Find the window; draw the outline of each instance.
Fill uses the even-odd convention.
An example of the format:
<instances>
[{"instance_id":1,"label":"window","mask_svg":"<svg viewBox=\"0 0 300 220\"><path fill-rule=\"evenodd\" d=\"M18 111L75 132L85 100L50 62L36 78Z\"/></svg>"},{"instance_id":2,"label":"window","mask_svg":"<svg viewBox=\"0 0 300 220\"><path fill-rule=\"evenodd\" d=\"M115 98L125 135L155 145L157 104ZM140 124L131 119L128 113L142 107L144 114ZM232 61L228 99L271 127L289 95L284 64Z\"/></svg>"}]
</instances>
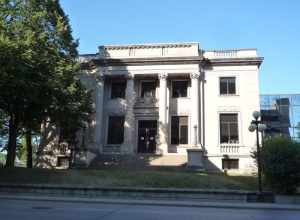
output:
<instances>
[{"instance_id":1,"label":"window","mask_svg":"<svg viewBox=\"0 0 300 220\"><path fill-rule=\"evenodd\" d=\"M108 132L108 144L122 144L124 139L124 117L122 116L111 116L109 117Z\"/></svg>"},{"instance_id":2,"label":"window","mask_svg":"<svg viewBox=\"0 0 300 220\"><path fill-rule=\"evenodd\" d=\"M156 86L156 82L154 81L146 81L141 83L141 96L142 98L147 97L151 97L155 98Z\"/></svg>"},{"instance_id":3,"label":"window","mask_svg":"<svg viewBox=\"0 0 300 220\"><path fill-rule=\"evenodd\" d=\"M186 116L172 116L171 121L171 144L188 144L188 117Z\"/></svg>"},{"instance_id":4,"label":"window","mask_svg":"<svg viewBox=\"0 0 300 220\"><path fill-rule=\"evenodd\" d=\"M226 158L222 159L222 169L228 169L226 170L233 169L239 169L239 159L226 159L228 158L224 159Z\"/></svg>"},{"instance_id":5,"label":"window","mask_svg":"<svg viewBox=\"0 0 300 220\"><path fill-rule=\"evenodd\" d=\"M125 98L126 82L112 82L111 87L111 99L120 98Z\"/></svg>"},{"instance_id":6,"label":"window","mask_svg":"<svg viewBox=\"0 0 300 220\"><path fill-rule=\"evenodd\" d=\"M173 81L172 84L172 97L175 98L183 97L187 97L187 91L188 85L188 81Z\"/></svg>"},{"instance_id":7,"label":"window","mask_svg":"<svg viewBox=\"0 0 300 220\"><path fill-rule=\"evenodd\" d=\"M220 114L220 143L237 143L239 142L238 131L238 114Z\"/></svg>"},{"instance_id":8,"label":"window","mask_svg":"<svg viewBox=\"0 0 300 220\"><path fill-rule=\"evenodd\" d=\"M236 94L236 78L234 77L221 77L220 80L220 94L223 95L232 95Z\"/></svg>"}]
</instances>

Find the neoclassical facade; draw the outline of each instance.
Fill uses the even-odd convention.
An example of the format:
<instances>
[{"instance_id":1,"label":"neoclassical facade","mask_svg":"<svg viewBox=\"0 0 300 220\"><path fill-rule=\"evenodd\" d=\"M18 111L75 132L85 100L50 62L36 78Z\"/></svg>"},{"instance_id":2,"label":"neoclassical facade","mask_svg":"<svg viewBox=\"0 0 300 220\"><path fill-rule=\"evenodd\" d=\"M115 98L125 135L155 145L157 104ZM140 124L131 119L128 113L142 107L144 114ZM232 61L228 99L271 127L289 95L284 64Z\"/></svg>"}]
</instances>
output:
<instances>
[{"instance_id":1,"label":"neoclassical facade","mask_svg":"<svg viewBox=\"0 0 300 220\"><path fill-rule=\"evenodd\" d=\"M80 55L81 70L79 75L81 80L88 88L93 90L95 112L92 116L92 121L87 130L85 140L88 147L87 164L103 155L131 155L131 158L145 156L154 156L147 162L151 165L157 165L180 166L188 163L188 150L199 150L203 152L204 168L208 170L228 170L248 172L253 168L254 163L250 155L255 145L255 135L247 131L254 110L259 110L259 67L264 58L258 57L256 49L212 50L208 51L202 50L198 43L171 43L168 44L110 45L98 47L98 54Z\"/></svg>"}]
</instances>

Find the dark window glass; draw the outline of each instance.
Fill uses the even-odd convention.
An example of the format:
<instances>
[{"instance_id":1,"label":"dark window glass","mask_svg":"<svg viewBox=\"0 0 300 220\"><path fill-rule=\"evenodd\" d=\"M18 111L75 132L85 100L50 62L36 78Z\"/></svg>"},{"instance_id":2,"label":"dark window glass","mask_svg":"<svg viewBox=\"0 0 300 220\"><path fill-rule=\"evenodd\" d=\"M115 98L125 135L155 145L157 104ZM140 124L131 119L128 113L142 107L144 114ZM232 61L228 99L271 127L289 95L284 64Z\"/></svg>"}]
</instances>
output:
<instances>
[{"instance_id":1,"label":"dark window glass","mask_svg":"<svg viewBox=\"0 0 300 220\"><path fill-rule=\"evenodd\" d=\"M236 94L236 81L235 77L221 77L220 80L220 93L221 95Z\"/></svg>"},{"instance_id":2,"label":"dark window glass","mask_svg":"<svg viewBox=\"0 0 300 220\"><path fill-rule=\"evenodd\" d=\"M122 144L124 139L124 117L122 116L111 116L110 118L109 116L108 134L108 144Z\"/></svg>"},{"instance_id":3,"label":"dark window glass","mask_svg":"<svg viewBox=\"0 0 300 220\"><path fill-rule=\"evenodd\" d=\"M222 169L239 169L239 159L222 159Z\"/></svg>"},{"instance_id":4,"label":"dark window glass","mask_svg":"<svg viewBox=\"0 0 300 220\"><path fill-rule=\"evenodd\" d=\"M171 144L188 144L188 117L186 116L172 116L171 121Z\"/></svg>"},{"instance_id":5,"label":"dark window glass","mask_svg":"<svg viewBox=\"0 0 300 220\"><path fill-rule=\"evenodd\" d=\"M220 143L237 143L239 142L238 129L238 115L236 114L220 114Z\"/></svg>"},{"instance_id":6,"label":"dark window glass","mask_svg":"<svg viewBox=\"0 0 300 220\"><path fill-rule=\"evenodd\" d=\"M111 99L118 98L125 98L126 82L112 82L111 87Z\"/></svg>"},{"instance_id":7,"label":"dark window glass","mask_svg":"<svg viewBox=\"0 0 300 220\"><path fill-rule=\"evenodd\" d=\"M183 97L187 97L187 91L188 85L188 81L173 81L172 84L172 97L175 98Z\"/></svg>"},{"instance_id":8,"label":"dark window glass","mask_svg":"<svg viewBox=\"0 0 300 220\"><path fill-rule=\"evenodd\" d=\"M142 82L141 85L141 96L142 98L147 97L153 97L153 98L155 97L156 87L156 82L154 81L151 81L147 82Z\"/></svg>"}]
</instances>

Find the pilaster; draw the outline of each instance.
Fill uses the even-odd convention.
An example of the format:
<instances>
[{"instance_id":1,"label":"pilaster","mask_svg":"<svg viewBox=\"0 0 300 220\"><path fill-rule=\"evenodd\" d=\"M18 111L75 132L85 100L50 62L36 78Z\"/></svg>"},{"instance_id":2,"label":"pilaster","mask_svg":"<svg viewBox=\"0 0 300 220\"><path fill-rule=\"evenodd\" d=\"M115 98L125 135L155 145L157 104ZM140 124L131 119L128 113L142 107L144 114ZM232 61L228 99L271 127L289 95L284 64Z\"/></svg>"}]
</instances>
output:
<instances>
[{"instance_id":1,"label":"pilaster","mask_svg":"<svg viewBox=\"0 0 300 220\"><path fill-rule=\"evenodd\" d=\"M191 80L191 104L192 102L191 109L191 142L194 147L198 147L200 143L200 129L201 129L199 121L200 109L200 87L199 85L200 73L192 73L190 74Z\"/></svg>"}]
</instances>

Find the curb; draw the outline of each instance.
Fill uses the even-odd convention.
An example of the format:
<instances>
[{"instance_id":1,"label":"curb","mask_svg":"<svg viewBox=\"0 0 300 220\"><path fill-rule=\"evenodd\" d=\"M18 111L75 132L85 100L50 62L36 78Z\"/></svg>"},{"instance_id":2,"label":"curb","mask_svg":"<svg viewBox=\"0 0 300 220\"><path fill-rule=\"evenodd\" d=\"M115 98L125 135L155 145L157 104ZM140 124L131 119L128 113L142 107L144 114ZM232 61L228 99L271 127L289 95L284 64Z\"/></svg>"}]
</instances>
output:
<instances>
[{"instance_id":1,"label":"curb","mask_svg":"<svg viewBox=\"0 0 300 220\"><path fill-rule=\"evenodd\" d=\"M131 205L136 206L140 205L155 206L166 206L181 207L202 208L200 207L209 208L242 209L249 209L272 210L300 211L300 206L296 205L286 205L280 204L262 203L252 204L246 203L231 203L209 202L202 202L180 201L175 201L153 200L148 200L126 199L99 198L96 199L92 198L79 198L55 197L35 196L31 196L1 195L0 193L0 199L14 200L33 201L42 201L57 202L80 203L117 204L122 205Z\"/></svg>"},{"instance_id":2,"label":"curb","mask_svg":"<svg viewBox=\"0 0 300 220\"><path fill-rule=\"evenodd\" d=\"M270 192L265 192L261 194L257 194L256 192L229 190L212 190L190 189L181 189L159 188L139 188L117 187L111 187L107 188L103 187L89 187L67 186L48 185L18 184L0 184L0 192L14 195L17 193L25 193L38 194L46 196L69 196L91 198L122 198L143 199L147 199L154 200L152 199L187 200L194 200L210 202L247 202L251 203L256 202L274 203L274 194Z\"/></svg>"}]
</instances>

